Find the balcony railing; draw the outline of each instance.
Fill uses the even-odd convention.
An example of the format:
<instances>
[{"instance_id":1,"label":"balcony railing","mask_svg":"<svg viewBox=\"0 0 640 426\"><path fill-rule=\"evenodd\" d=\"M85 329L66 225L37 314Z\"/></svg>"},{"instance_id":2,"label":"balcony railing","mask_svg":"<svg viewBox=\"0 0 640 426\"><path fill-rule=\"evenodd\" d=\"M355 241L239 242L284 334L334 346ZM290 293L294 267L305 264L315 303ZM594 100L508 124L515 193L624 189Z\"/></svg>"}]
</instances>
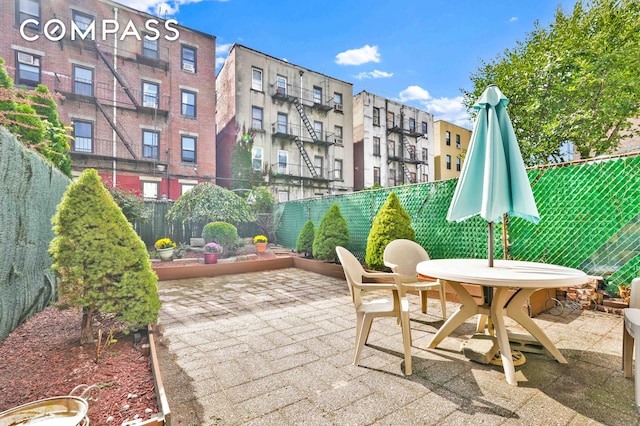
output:
<instances>
[{"instance_id":1,"label":"balcony railing","mask_svg":"<svg viewBox=\"0 0 640 426\"><path fill-rule=\"evenodd\" d=\"M285 86L278 86L277 82L270 84L271 92L271 96L275 99L285 100L290 102L293 98L301 99L303 105L321 110L326 112L334 108L333 98L324 95L320 98L317 98L314 91L290 84L286 84ZM338 109L342 110L342 105L339 105Z\"/></svg>"},{"instance_id":2,"label":"balcony railing","mask_svg":"<svg viewBox=\"0 0 640 426\"><path fill-rule=\"evenodd\" d=\"M272 133L275 137L279 137L287 139L293 139L297 137L301 140L308 143L313 143L313 140L306 128L307 127L291 124L276 123L272 123ZM334 132L328 132L323 130L322 132L316 131L316 136L320 144L326 145L335 144Z\"/></svg>"}]
</instances>

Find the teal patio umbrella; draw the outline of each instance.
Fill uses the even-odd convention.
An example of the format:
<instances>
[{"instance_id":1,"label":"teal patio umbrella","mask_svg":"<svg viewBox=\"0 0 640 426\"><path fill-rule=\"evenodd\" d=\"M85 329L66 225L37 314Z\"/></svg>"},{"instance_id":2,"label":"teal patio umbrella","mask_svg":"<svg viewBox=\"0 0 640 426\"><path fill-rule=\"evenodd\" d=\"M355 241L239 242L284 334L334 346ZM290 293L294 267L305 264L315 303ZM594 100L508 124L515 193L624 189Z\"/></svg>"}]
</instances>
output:
<instances>
[{"instance_id":1,"label":"teal patio umbrella","mask_svg":"<svg viewBox=\"0 0 640 426\"><path fill-rule=\"evenodd\" d=\"M447 215L447 221L462 221L478 214L489 223L488 255L489 266L493 266L494 251L493 244L494 223L502 220L504 214L518 216L534 223L539 222L539 215L521 154L512 125L506 110L509 100L502 93L496 85L489 85L473 106L478 112L464 164Z\"/></svg>"}]
</instances>

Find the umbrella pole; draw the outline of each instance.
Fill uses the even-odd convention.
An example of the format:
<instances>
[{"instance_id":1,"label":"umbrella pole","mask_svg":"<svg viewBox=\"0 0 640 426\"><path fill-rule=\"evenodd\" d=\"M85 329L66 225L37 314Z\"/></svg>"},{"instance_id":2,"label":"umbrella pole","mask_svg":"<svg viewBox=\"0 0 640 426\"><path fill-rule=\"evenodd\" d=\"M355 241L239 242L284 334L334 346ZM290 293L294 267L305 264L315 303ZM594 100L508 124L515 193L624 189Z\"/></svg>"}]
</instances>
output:
<instances>
[{"instance_id":1,"label":"umbrella pole","mask_svg":"<svg viewBox=\"0 0 640 426\"><path fill-rule=\"evenodd\" d=\"M489 227L488 234L488 266L493 268L494 264L494 223L489 221L488 226ZM492 302L493 298L493 287L484 286L483 289L484 297L484 303L490 306Z\"/></svg>"}]
</instances>

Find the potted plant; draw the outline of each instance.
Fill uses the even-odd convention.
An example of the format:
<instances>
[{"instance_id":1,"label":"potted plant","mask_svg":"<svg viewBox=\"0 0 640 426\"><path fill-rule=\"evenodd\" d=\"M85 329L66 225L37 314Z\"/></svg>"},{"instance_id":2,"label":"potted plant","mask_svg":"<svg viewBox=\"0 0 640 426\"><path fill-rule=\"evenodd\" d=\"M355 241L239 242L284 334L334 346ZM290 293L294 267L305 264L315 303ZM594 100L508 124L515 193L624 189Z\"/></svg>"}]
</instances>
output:
<instances>
[{"instance_id":1,"label":"potted plant","mask_svg":"<svg viewBox=\"0 0 640 426\"><path fill-rule=\"evenodd\" d=\"M176 243L169 238L163 238L158 240L157 240L155 244L155 248L158 253L159 257L164 261L170 260L173 256L175 247L176 247Z\"/></svg>"},{"instance_id":2,"label":"potted plant","mask_svg":"<svg viewBox=\"0 0 640 426\"><path fill-rule=\"evenodd\" d=\"M263 235L258 235L254 237L253 242L255 246L258 253L264 253L266 250L267 245L268 241L267 237Z\"/></svg>"},{"instance_id":3,"label":"potted plant","mask_svg":"<svg viewBox=\"0 0 640 426\"><path fill-rule=\"evenodd\" d=\"M213 264L217 263L218 258L218 254L222 252L222 246L215 242L210 242L204 245L204 251L205 249L204 258L205 264Z\"/></svg>"}]
</instances>

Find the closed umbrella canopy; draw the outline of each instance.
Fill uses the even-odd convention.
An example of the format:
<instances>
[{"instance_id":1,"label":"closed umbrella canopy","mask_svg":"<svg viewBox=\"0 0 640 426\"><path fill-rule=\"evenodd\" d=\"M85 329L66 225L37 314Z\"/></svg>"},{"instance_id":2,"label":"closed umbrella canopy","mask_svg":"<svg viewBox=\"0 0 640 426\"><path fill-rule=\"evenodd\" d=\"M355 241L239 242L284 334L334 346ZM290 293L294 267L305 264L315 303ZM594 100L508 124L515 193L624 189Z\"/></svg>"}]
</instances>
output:
<instances>
[{"instance_id":1,"label":"closed umbrella canopy","mask_svg":"<svg viewBox=\"0 0 640 426\"><path fill-rule=\"evenodd\" d=\"M524 163L506 107L509 102L496 85L490 85L474 105L478 113L472 134L470 144L447 216L447 221L462 221L472 216L479 215L489 222L489 259L492 266L493 252L493 222L501 222L503 214L518 216L534 223L539 222L539 216Z\"/></svg>"}]
</instances>

